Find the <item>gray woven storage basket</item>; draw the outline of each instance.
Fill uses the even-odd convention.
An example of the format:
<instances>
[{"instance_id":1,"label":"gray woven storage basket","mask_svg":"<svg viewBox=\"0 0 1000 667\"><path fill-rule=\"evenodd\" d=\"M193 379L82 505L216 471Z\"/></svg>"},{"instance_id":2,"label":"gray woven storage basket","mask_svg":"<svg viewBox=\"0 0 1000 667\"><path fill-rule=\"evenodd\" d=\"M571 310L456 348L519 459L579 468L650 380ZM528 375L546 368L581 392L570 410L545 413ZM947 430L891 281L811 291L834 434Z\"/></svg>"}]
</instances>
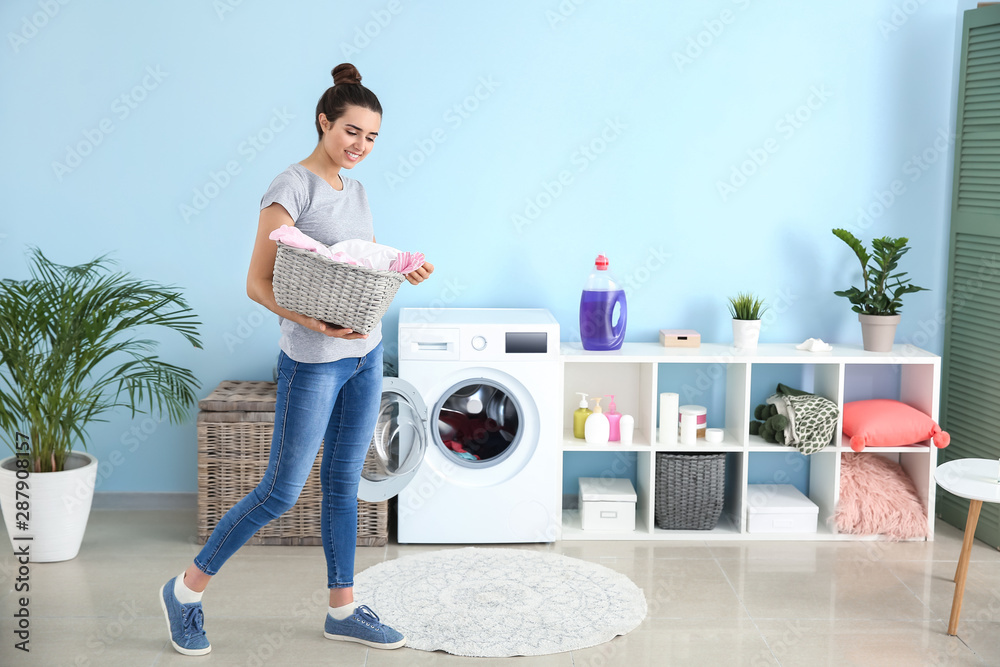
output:
<instances>
[{"instance_id":1,"label":"gray woven storage basket","mask_svg":"<svg viewBox=\"0 0 1000 667\"><path fill-rule=\"evenodd\" d=\"M222 516L244 496L256 487L267 469L273 433L277 383L242 381L222 381L210 395L200 401L197 422L198 452L198 493L197 538L199 544L204 544ZM312 546L322 545L321 512L323 497L320 478L322 444L306 483L293 507L258 530L249 540L248 544ZM388 540L388 501L370 503L358 500L356 546L384 546ZM365 471L378 464L370 451L364 464Z\"/></svg>"},{"instance_id":2,"label":"gray woven storage basket","mask_svg":"<svg viewBox=\"0 0 1000 667\"><path fill-rule=\"evenodd\" d=\"M723 508L726 453L708 454L679 454L662 452L656 454L656 469L654 502L655 508L654 518L657 527L670 530L710 530L716 527Z\"/></svg>"},{"instance_id":3,"label":"gray woven storage basket","mask_svg":"<svg viewBox=\"0 0 1000 667\"><path fill-rule=\"evenodd\" d=\"M292 311L363 334L370 333L388 309L399 287L405 278L403 274L393 271L382 271L335 261L315 252L278 243L273 278L273 290L277 305Z\"/></svg>"}]
</instances>

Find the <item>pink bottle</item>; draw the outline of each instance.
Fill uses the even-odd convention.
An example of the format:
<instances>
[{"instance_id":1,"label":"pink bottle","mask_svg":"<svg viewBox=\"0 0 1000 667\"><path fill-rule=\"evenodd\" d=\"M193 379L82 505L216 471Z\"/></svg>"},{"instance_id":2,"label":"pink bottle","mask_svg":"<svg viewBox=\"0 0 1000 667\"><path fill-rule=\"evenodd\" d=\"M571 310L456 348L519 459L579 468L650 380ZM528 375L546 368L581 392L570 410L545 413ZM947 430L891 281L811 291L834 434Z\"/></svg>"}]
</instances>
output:
<instances>
[{"instance_id":1,"label":"pink bottle","mask_svg":"<svg viewBox=\"0 0 1000 667\"><path fill-rule=\"evenodd\" d=\"M605 414L610 424L609 442L618 442L621 440L620 433L620 422L622 415L621 413L616 411L616 405L614 401L614 395L604 395L610 398L609 407Z\"/></svg>"}]
</instances>

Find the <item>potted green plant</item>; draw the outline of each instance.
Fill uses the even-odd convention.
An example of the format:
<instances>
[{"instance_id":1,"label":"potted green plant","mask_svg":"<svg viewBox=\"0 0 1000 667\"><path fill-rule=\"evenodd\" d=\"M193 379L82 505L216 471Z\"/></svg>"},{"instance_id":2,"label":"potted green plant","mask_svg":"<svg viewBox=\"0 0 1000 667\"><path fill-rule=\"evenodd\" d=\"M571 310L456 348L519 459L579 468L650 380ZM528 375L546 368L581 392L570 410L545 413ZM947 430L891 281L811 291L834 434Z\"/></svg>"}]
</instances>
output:
<instances>
[{"instance_id":1,"label":"potted green plant","mask_svg":"<svg viewBox=\"0 0 1000 667\"><path fill-rule=\"evenodd\" d=\"M0 461L0 505L13 547L28 543L13 538L31 536L30 553L31 561L69 560L77 555L89 515L98 461L92 454L73 450L75 441L87 448L87 425L120 406L130 408L133 418L137 412L166 411L172 423L182 422L199 386L192 373L155 357L156 341L135 337L137 327L164 327L182 334L195 348L201 348L194 316L178 292L160 284L132 279L128 274L110 271L106 255L79 266L62 266L49 261L38 248L31 248L31 278L23 280L0 279L0 435L16 454Z\"/></svg>"},{"instance_id":2,"label":"potted green plant","mask_svg":"<svg viewBox=\"0 0 1000 667\"><path fill-rule=\"evenodd\" d=\"M842 240L854 251L862 266L863 289L852 286L849 290L835 291L836 295L848 298L862 325L863 346L866 351L887 352L892 350L896 328L900 320L899 312L902 304L901 296L926 289L913 285L905 272L896 272L899 260L909 250L907 237L892 238L888 237L874 238L872 242L873 253L869 253L859 240L849 231L842 229L833 229L833 234Z\"/></svg>"},{"instance_id":3,"label":"potted green plant","mask_svg":"<svg viewBox=\"0 0 1000 667\"><path fill-rule=\"evenodd\" d=\"M763 300L756 297L751 293L741 293L734 297L729 297L729 309L732 319L734 346L743 349L755 349L758 343L761 323L761 315L767 310Z\"/></svg>"}]
</instances>

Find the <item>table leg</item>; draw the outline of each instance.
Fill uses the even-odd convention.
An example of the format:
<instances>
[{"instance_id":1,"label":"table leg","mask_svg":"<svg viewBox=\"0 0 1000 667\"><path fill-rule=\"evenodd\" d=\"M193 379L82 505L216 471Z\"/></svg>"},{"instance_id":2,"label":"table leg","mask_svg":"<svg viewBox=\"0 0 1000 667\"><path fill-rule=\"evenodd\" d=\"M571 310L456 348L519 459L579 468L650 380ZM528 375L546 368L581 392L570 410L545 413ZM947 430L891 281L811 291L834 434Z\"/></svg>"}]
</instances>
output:
<instances>
[{"instance_id":1,"label":"table leg","mask_svg":"<svg viewBox=\"0 0 1000 667\"><path fill-rule=\"evenodd\" d=\"M948 630L948 635L957 635L957 627L962 605L968 566L971 556L971 550L980 513L982 501L972 499L970 502L962 549L955 578L956 585Z\"/></svg>"}]
</instances>

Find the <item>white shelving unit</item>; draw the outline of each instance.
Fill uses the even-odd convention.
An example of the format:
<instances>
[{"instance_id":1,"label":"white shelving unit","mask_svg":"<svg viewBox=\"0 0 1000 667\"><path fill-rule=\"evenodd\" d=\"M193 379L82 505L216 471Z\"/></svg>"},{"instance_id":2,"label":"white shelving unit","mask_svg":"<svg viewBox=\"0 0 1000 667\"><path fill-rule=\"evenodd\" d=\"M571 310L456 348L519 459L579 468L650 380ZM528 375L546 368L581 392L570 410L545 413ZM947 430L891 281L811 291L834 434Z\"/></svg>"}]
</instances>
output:
<instances>
[{"instance_id":1,"label":"white shelving unit","mask_svg":"<svg viewBox=\"0 0 1000 667\"><path fill-rule=\"evenodd\" d=\"M841 453L852 451L842 439L842 417L828 448L809 456L809 497L820 508L817 534L754 534L746 532L748 470L754 457L777 453L797 453L795 449L770 443L749 434L753 393L773 393L774 387L760 384L774 365L790 365L809 382L797 387L828 398L843 408L846 390L853 382L865 381L865 366L887 366L900 373L898 394L869 397L899 399L938 420L941 360L937 355L909 345L896 345L890 353L865 352L860 346L837 345L829 352L812 353L796 350L793 344L763 344L751 352L719 344L704 344L698 348L665 348L656 343L625 343L620 350L605 352L584 351L579 343L562 343L564 402L562 455L581 452L619 453L623 458L606 467L609 476L621 476L621 470L636 469L636 529L632 532L606 532L582 531L577 509L563 509L562 540L689 540L693 539L842 540L878 539L838 533L830 521L839 500ZM659 530L654 524L655 454L665 452L727 453L727 483L723 514L717 527L710 531ZM724 416L709 414L709 425L725 428L725 441L714 445L699 438L697 446L666 446L657 441L659 391L678 391L684 403L684 393L670 386L672 371L677 372L680 364L699 364L699 388L714 389L722 382L725 396ZM579 402L578 390L596 396L614 393L618 411L635 417L634 444L593 446L572 436L572 414ZM929 540L933 540L936 450L930 441L909 446L865 449L865 455L883 455L899 462L913 481L928 514ZM794 378L786 384L797 385Z\"/></svg>"}]
</instances>

